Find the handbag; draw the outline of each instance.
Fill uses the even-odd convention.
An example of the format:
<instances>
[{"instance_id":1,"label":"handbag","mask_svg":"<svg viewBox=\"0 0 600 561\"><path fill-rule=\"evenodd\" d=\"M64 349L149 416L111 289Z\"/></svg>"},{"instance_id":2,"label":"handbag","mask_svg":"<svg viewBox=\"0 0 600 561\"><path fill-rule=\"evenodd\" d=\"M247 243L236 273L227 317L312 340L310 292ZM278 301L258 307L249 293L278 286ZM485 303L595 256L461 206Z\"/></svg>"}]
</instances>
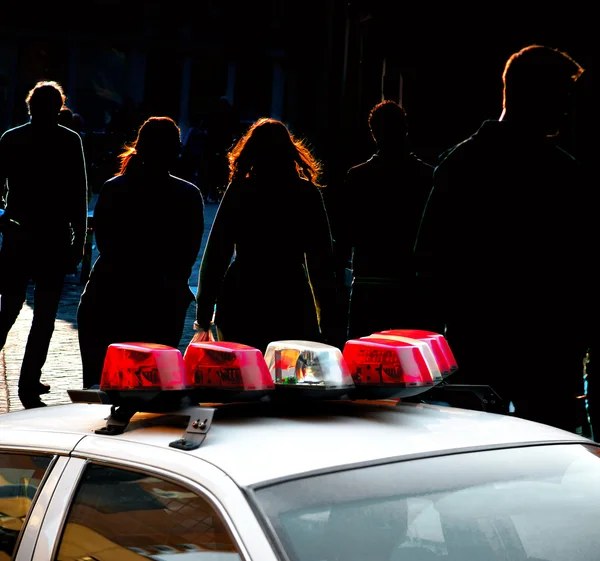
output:
<instances>
[{"instance_id":1,"label":"handbag","mask_svg":"<svg viewBox=\"0 0 600 561\"><path fill-rule=\"evenodd\" d=\"M215 342L224 341L224 338L222 332L214 322L211 322L208 330L201 329L197 323L198 322L194 322L194 328L196 332L192 338L191 343L202 342Z\"/></svg>"}]
</instances>

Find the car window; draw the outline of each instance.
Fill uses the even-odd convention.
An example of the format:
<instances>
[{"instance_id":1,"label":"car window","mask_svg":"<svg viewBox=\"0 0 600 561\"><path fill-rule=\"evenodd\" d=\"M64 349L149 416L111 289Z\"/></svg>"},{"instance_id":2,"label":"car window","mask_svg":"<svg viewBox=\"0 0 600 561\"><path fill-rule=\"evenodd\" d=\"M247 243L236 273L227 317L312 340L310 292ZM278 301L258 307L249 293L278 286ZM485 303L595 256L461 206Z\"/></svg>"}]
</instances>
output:
<instances>
[{"instance_id":1,"label":"car window","mask_svg":"<svg viewBox=\"0 0 600 561\"><path fill-rule=\"evenodd\" d=\"M7 561L13 559L18 538L44 476L52 460L52 456L40 456L12 453L0 453L0 561Z\"/></svg>"},{"instance_id":2,"label":"car window","mask_svg":"<svg viewBox=\"0 0 600 561\"><path fill-rule=\"evenodd\" d=\"M565 444L472 452L363 467L272 484L255 490L254 498L268 519L265 528L273 528L288 557L297 561L598 561L600 548L600 447Z\"/></svg>"},{"instance_id":3,"label":"car window","mask_svg":"<svg viewBox=\"0 0 600 561\"><path fill-rule=\"evenodd\" d=\"M235 544L225 524L211 503L194 491L167 480L147 474L106 466L91 464L85 470L71 506L59 545L56 561L138 561L142 559L157 561L237 561L241 559Z\"/></svg>"}]
</instances>

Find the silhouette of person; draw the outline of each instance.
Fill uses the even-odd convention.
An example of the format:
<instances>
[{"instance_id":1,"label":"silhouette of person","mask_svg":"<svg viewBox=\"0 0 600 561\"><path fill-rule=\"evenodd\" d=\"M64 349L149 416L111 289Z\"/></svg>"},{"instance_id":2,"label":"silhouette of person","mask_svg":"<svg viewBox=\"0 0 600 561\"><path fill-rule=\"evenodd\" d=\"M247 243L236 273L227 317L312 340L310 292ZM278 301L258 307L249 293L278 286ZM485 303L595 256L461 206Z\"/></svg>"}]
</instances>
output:
<instances>
[{"instance_id":1,"label":"silhouette of person","mask_svg":"<svg viewBox=\"0 0 600 561\"><path fill-rule=\"evenodd\" d=\"M0 254L0 350L4 347L9 332L17 318L24 302L29 281L35 283L33 318L21 368L19 382L19 398L25 408L44 406L39 396L50 391L50 386L41 383L40 379L52 336L66 272L76 267L82 261L87 223L87 184L85 158L81 139L77 133L58 125L58 117L66 99L61 85L53 81L40 81L31 89L26 98L30 119L28 123L5 131L0 140L0 186L6 193L6 216L12 220L11 227L5 229Z\"/></svg>"},{"instance_id":2,"label":"silhouette of person","mask_svg":"<svg viewBox=\"0 0 600 561\"><path fill-rule=\"evenodd\" d=\"M573 140L572 144L573 154L581 164L585 172L590 201L595 197L594 167L595 146L594 139L596 123L593 115L595 110L595 102L592 91L593 75L593 69L587 68L576 83L576 90L573 96L573 115L572 128ZM600 441L600 384L598 380L599 374L597 368L598 357L586 364L586 370L588 413L595 441ZM589 258L584 267L590 275L594 263Z\"/></svg>"},{"instance_id":3,"label":"silhouette of person","mask_svg":"<svg viewBox=\"0 0 600 561\"><path fill-rule=\"evenodd\" d=\"M140 126L136 140L119 155L120 169L116 175L104 183L95 206L93 219L99 255L92 268L78 307L78 333L83 369L83 387L99 385L107 346L119 342L148 342L177 347L180 341L187 311L194 298L188 280L200 249L204 228L204 205L201 193L195 185L169 173L180 153L180 130L172 118L152 116Z\"/></svg>"},{"instance_id":4,"label":"silhouette of person","mask_svg":"<svg viewBox=\"0 0 600 561\"><path fill-rule=\"evenodd\" d=\"M203 124L199 115L194 113L190 121L190 127L182 142L183 145L180 164L183 178L196 184L202 189L202 177L200 177L201 165L205 150L206 137L206 133L202 126Z\"/></svg>"},{"instance_id":5,"label":"silhouette of person","mask_svg":"<svg viewBox=\"0 0 600 561\"><path fill-rule=\"evenodd\" d=\"M331 233L318 179L322 168L304 142L294 137L281 121L262 117L254 122L228 154L230 169L229 183L216 214L201 263L197 296L197 325L202 330L208 330L216 306L215 321L227 340L249 345L264 352L269 342L284 339L299 339L332 343L335 336L334 325L335 276Z\"/></svg>"},{"instance_id":6,"label":"silhouette of person","mask_svg":"<svg viewBox=\"0 0 600 561\"><path fill-rule=\"evenodd\" d=\"M71 109L67 107L63 107L60 111L58 117L58 124L70 129L70 130L74 130L74 115Z\"/></svg>"},{"instance_id":7,"label":"silhouette of person","mask_svg":"<svg viewBox=\"0 0 600 561\"><path fill-rule=\"evenodd\" d=\"M419 159L409 150L407 136L407 116L405 111L396 101L386 100L374 105L368 117L369 129L378 149L368 160L348 170L338 218L339 227L335 247L338 254L337 262L351 263L352 279L348 320L348 338L365 336L379 330L414 326L415 309L411 309L416 303L412 295L415 283L415 272L412 252L423 209L432 187L433 167Z\"/></svg>"},{"instance_id":8,"label":"silhouette of person","mask_svg":"<svg viewBox=\"0 0 600 561\"><path fill-rule=\"evenodd\" d=\"M446 333L460 368L450 381L490 385L503 399L505 412L512 400L517 416L574 431L582 426L583 388L583 358L593 336L591 330L598 310L596 297L584 268L588 258L599 253L587 215L593 205L578 162L557 145L557 136L564 121L574 83L584 69L566 53L541 45L531 45L509 56L503 72L503 109L499 120L485 120L477 132L448 151L434 171L434 185L424 213L416 245L422 293L419 298L425 327Z\"/></svg>"},{"instance_id":9,"label":"silhouette of person","mask_svg":"<svg viewBox=\"0 0 600 561\"><path fill-rule=\"evenodd\" d=\"M82 137L83 131L83 119L78 113L74 113L71 109L67 107L63 107L59 113L58 124L66 127L76 132Z\"/></svg>"}]
</instances>

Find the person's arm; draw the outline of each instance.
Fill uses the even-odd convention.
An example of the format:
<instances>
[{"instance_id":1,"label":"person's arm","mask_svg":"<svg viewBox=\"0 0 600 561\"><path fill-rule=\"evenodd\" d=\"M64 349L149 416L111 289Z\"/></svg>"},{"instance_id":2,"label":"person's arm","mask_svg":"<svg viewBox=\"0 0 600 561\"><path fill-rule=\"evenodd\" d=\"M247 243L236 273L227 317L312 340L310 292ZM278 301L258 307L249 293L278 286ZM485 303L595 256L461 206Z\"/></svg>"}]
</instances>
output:
<instances>
[{"instance_id":1,"label":"person's arm","mask_svg":"<svg viewBox=\"0 0 600 561\"><path fill-rule=\"evenodd\" d=\"M182 256L187 260L186 265L190 270L196 261L200 250L204 231L204 202L200 190L197 188L193 190L188 202L188 233L183 241L184 246Z\"/></svg>"},{"instance_id":2,"label":"person's arm","mask_svg":"<svg viewBox=\"0 0 600 561\"><path fill-rule=\"evenodd\" d=\"M338 211L338 224L334 247L336 262L336 274L338 283L343 283L345 276L345 270L352 267L352 257L355 240L354 239L359 217L356 210L357 201L355 194L361 192L357 187L356 173L352 169L347 172L343 185L343 188L339 198Z\"/></svg>"},{"instance_id":3,"label":"person's arm","mask_svg":"<svg viewBox=\"0 0 600 561\"><path fill-rule=\"evenodd\" d=\"M200 329L208 330L220 286L231 260L235 249L235 242L232 227L236 222L235 214L237 209L236 194L230 183L218 208L207 242L200 266L196 299L196 321Z\"/></svg>"},{"instance_id":4,"label":"person's arm","mask_svg":"<svg viewBox=\"0 0 600 561\"><path fill-rule=\"evenodd\" d=\"M0 138L0 208L5 208L6 204L6 200L5 200L7 185L6 186L8 172L7 167L7 142L4 134Z\"/></svg>"},{"instance_id":5,"label":"person's arm","mask_svg":"<svg viewBox=\"0 0 600 561\"><path fill-rule=\"evenodd\" d=\"M326 210L321 193L315 188L314 193L311 193L311 227L308 231L309 235L305 250L305 257L310 281L319 316L321 330L325 340L333 344L339 344L342 342L336 340L340 334L338 330L339 326L336 311L336 285L335 262L333 250L333 243L328 216Z\"/></svg>"},{"instance_id":6,"label":"person's arm","mask_svg":"<svg viewBox=\"0 0 600 561\"><path fill-rule=\"evenodd\" d=\"M443 292L445 281L445 274L448 270L445 264L445 252L440 249L447 235L448 219L447 209L448 175L446 168L438 166L435 170L433 176L433 185L423 211L414 246L414 251L417 275L417 298L421 304L420 316L423 322L419 327L443 333L446 313Z\"/></svg>"},{"instance_id":7,"label":"person's arm","mask_svg":"<svg viewBox=\"0 0 600 561\"><path fill-rule=\"evenodd\" d=\"M87 229L88 197L87 178L85 157L81 138L77 135L74 151L73 164L74 179L73 190L73 200L72 213L70 221L73 232L73 239L72 243L73 253L73 265L77 267L83 258Z\"/></svg>"},{"instance_id":8,"label":"person's arm","mask_svg":"<svg viewBox=\"0 0 600 561\"><path fill-rule=\"evenodd\" d=\"M118 202L115 201L114 193L115 187L110 180L103 184L94 209L93 222L94 233L96 245L100 254L107 256L114 252L114 248L118 246L120 236L119 232L115 226L114 211L118 209Z\"/></svg>"}]
</instances>

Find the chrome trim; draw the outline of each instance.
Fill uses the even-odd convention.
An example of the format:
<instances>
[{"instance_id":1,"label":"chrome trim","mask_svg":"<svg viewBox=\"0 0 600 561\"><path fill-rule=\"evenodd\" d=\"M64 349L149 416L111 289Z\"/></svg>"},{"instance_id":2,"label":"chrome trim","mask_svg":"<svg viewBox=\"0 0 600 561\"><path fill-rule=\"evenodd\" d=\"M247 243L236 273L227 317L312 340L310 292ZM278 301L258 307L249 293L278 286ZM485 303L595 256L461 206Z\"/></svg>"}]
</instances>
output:
<instances>
[{"instance_id":1,"label":"chrome trim","mask_svg":"<svg viewBox=\"0 0 600 561\"><path fill-rule=\"evenodd\" d=\"M87 463L86 461L78 458L69 458L67 463L55 489L50 502L43 518L43 522L38 536L32 561L48 561L55 558L53 553L59 540L72 498L77 488L79 480Z\"/></svg>"},{"instance_id":2,"label":"chrome trim","mask_svg":"<svg viewBox=\"0 0 600 561\"><path fill-rule=\"evenodd\" d=\"M46 512L57 485L69 460L67 456L55 456L51 462L40 485L40 490L36 495L33 505L28 514L24 523L24 530L21 534L17 544L15 561L30 561L32 557L44 518Z\"/></svg>"}]
</instances>

